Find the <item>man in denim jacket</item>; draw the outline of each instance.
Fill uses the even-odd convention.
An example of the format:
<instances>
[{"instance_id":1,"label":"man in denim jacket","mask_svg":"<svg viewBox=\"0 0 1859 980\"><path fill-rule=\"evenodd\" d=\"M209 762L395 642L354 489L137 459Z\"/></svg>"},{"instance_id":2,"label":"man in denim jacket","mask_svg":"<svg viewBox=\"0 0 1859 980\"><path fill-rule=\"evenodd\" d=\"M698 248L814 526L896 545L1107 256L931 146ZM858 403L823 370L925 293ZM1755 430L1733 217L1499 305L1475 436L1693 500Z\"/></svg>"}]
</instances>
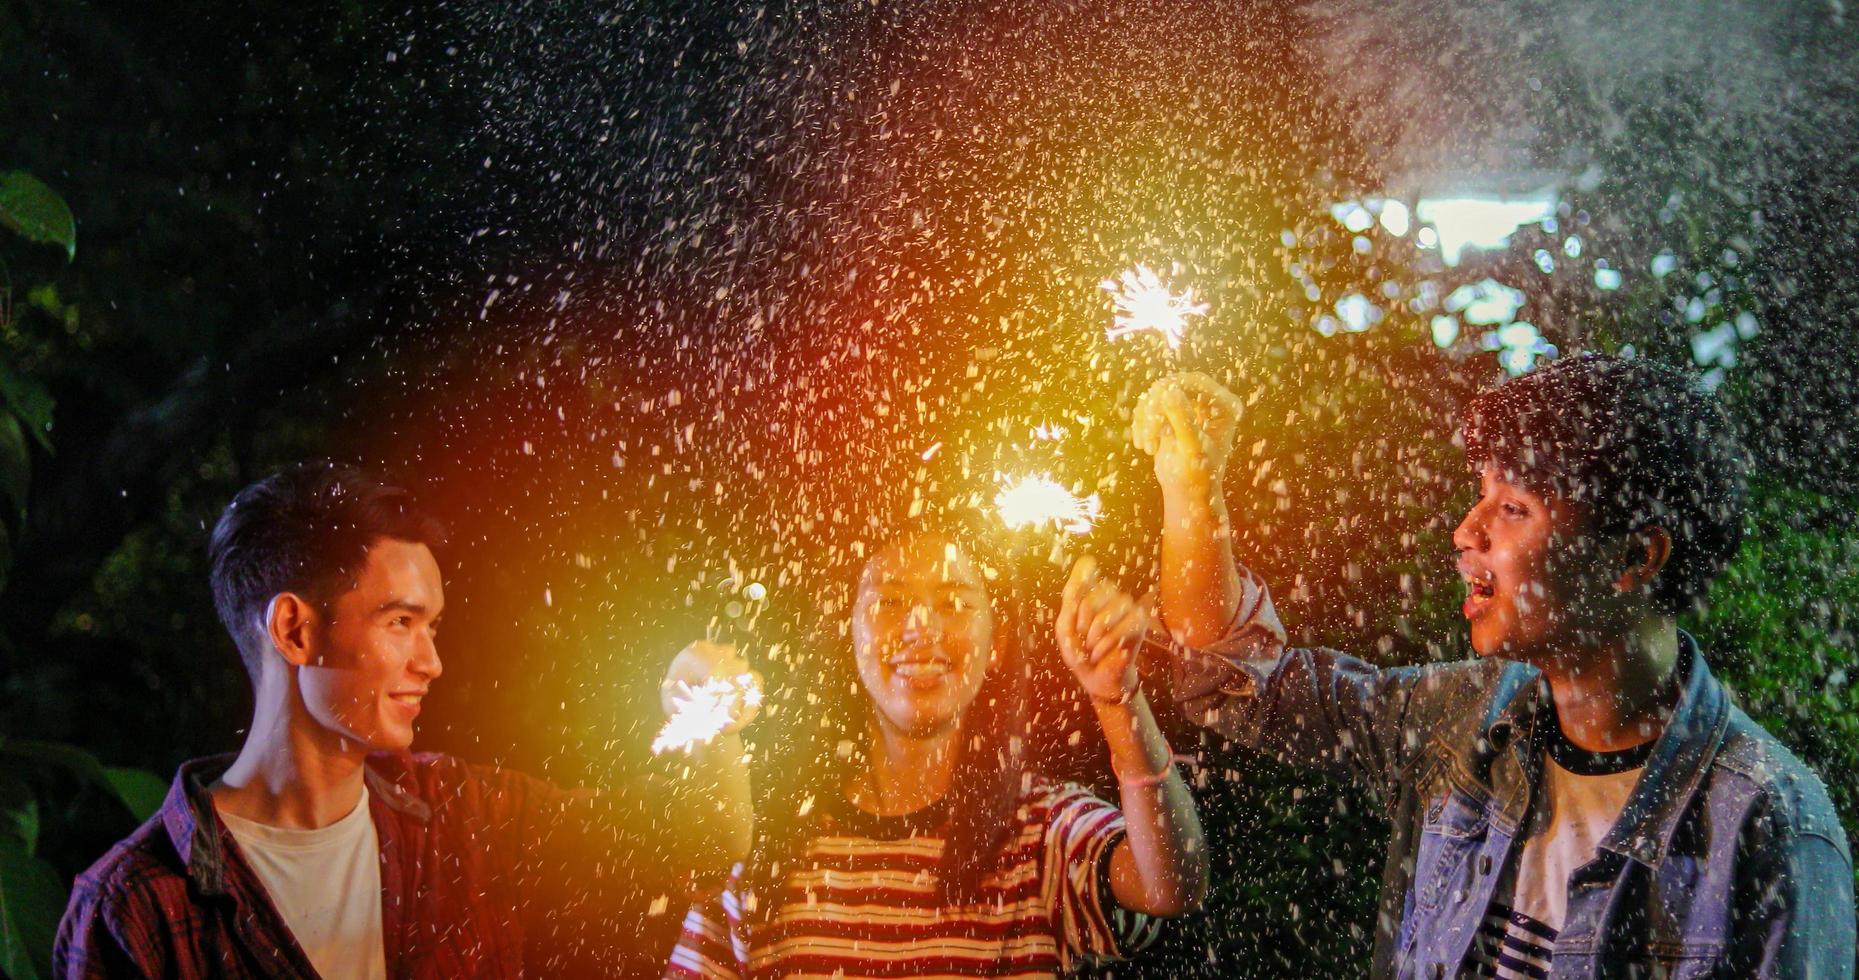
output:
<instances>
[{"instance_id":1,"label":"man in denim jacket","mask_svg":"<svg viewBox=\"0 0 1859 980\"><path fill-rule=\"evenodd\" d=\"M1220 482L1241 406L1232 394L1199 374L1163 379L1141 399L1133 421L1134 442L1153 457L1164 494L1162 612L1180 646L1173 681L1190 717L1252 749L1353 778L1376 794L1393 826L1377 920L1374 975L1388 977L1491 976L1851 977L1854 963L1853 871L1848 843L1820 780L1732 702L1675 616L1695 605L1740 542L1743 461L1714 402L1679 374L1642 362L1586 355L1565 360L1480 395L1466 409L1463 437L1482 492L1454 534L1476 661L1382 669L1333 651L1289 649L1265 586L1234 563Z\"/></svg>"}]
</instances>

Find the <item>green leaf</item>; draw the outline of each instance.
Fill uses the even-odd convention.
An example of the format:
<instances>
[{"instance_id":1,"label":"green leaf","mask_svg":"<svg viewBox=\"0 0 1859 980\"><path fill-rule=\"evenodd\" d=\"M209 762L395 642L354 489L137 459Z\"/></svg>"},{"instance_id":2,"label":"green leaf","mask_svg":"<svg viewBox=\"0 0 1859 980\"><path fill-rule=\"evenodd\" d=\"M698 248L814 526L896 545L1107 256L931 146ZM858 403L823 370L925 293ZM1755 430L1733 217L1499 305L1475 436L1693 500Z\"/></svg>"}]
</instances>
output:
<instances>
[{"instance_id":1,"label":"green leaf","mask_svg":"<svg viewBox=\"0 0 1859 980\"><path fill-rule=\"evenodd\" d=\"M90 783L108 786L108 780L101 763L90 753L75 746L60 743L20 739L0 739L0 755L65 768Z\"/></svg>"},{"instance_id":2,"label":"green leaf","mask_svg":"<svg viewBox=\"0 0 1859 980\"><path fill-rule=\"evenodd\" d=\"M169 788L167 783L148 771L129 767L106 767L105 773L115 793L138 821L146 820L156 812L164 801Z\"/></svg>"},{"instance_id":3,"label":"green leaf","mask_svg":"<svg viewBox=\"0 0 1859 980\"><path fill-rule=\"evenodd\" d=\"M41 821L37 799L28 797L16 804L10 804L0 811L0 833L11 834L19 840L29 853L35 853Z\"/></svg>"},{"instance_id":4,"label":"green leaf","mask_svg":"<svg viewBox=\"0 0 1859 980\"><path fill-rule=\"evenodd\" d=\"M50 976L51 950L57 926L69 895L57 872L48 864L30 855L19 841L10 835L0 835L0 971L13 980Z\"/></svg>"},{"instance_id":5,"label":"green leaf","mask_svg":"<svg viewBox=\"0 0 1859 980\"><path fill-rule=\"evenodd\" d=\"M30 458L25 436L18 418L11 413L0 413L0 506L6 506L5 516L7 524L13 527L19 527L24 518L31 473Z\"/></svg>"},{"instance_id":6,"label":"green leaf","mask_svg":"<svg viewBox=\"0 0 1859 980\"><path fill-rule=\"evenodd\" d=\"M16 171L0 175L0 223L31 241L64 246L68 260L75 258L76 240L75 221L68 207L61 197L49 187L30 174Z\"/></svg>"},{"instance_id":7,"label":"green leaf","mask_svg":"<svg viewBox=\"0 0 1859 980\"><path fill-rule=\"evenodd\" d=\"M0 766L0 833L12 834L21 841L29 853L35 853L40 825L39 803L33 788L16 772Z\"/></svg>"},{"instance_id":8,"label":"green leaf","mask_svg":"<svg viewBox=\"0 0 1859 980\"><path fill-rule=\"evenodd\" d=\"M65 768L85 781L108 791L139 819L144 819L156 809L165 795L166 787L157 777L144 771L117 767L106 767L91 753L75 746L59 743L16 739L0 741L0 754Z\"/></svg>"},{"instance_id":9,"label":"green leaf","mask_svg":"<svg viewBox=\"0 0 1859 980\"><path fill-rule=\"evenodd\" d=\"M46 387L35 379L14 370L0 362L0 399L18 418L21 424L49 455L52 451L49 434L53 418L54 400Z\"/></svg>"}]
</instances>

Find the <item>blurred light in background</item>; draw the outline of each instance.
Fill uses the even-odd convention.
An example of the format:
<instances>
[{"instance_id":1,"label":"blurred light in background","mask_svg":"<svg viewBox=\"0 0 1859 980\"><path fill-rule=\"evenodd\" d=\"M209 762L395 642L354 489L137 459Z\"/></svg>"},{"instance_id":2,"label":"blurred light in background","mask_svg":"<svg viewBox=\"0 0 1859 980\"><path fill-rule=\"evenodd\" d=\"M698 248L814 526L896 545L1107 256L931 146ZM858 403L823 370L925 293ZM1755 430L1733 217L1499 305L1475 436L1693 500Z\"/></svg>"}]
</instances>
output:
<instances>
[{"instance_id":1,"label":"blurred light in background","mask_svg":"<svg viewBox=\"0 0 1859 980\"><path fill-rule=\"evenodd\" d=\"M1465 248L1492 249L1502 247L1513 233L1523 225L1540 222L1553 216L1556 202L1553 195L1545 194L1525 198L1467 197L1425 198L1418 201L1415 212L1421 223L1432 226L1444 261L1448 266L1457 265ZM1432 244L1422 239L1422 245Z\"/></svg>"}]
</instances>

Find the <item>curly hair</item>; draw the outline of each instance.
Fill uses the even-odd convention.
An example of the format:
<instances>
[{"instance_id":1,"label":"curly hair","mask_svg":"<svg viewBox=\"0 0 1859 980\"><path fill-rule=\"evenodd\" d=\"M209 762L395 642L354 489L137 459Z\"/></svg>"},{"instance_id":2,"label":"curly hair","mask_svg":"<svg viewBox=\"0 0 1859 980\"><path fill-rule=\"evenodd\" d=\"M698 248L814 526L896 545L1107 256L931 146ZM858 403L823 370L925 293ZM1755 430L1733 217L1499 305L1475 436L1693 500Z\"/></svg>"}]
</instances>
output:
<instances>
[{"instance_id":1,"label":"curly hair","mask_svg":"<svg viewBox=\"0 0 1859 980\"><path fill-rule=\"evenodd\" d=\"M1493 464L1519 485L1581 504L1589 512L1595 535L1620 535L1657 524L1670 534L1673 546L1668 563L1653 582L1653 598L1663 611L1675 614L1699 607L1710 583L1740 547L1748 463L1721 404L1688 374L1649 361L1588 353L1568 357L1476 395L1463 410L1461 435L1468 460L1476 469Z\"/></svg>"}]
</instances>

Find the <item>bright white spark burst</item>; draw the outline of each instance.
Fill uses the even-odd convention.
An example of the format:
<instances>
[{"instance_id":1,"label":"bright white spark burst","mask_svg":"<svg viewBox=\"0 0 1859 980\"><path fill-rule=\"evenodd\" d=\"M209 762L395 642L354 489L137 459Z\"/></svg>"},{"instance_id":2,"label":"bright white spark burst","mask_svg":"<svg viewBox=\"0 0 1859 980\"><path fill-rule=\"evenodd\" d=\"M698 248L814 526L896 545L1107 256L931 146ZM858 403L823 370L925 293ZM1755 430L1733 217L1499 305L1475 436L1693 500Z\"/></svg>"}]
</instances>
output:
<instances>
[{"instance_id":1,"label":"bright white spark burst","mask_svg":"<svg viewBox=\"0 0 1859 980\"><path fill-rule=\"evenodd\" d=\"M1052 479L1042 476L1023 476L1016 479L1002 478L1003 487L996 496L994 502L1001 519L1010 528L1042 525L1049 522L1072 534L1081 535L1088 533L1101 510L1101 501L1098 495L1080 498Z\"/></svg>"},{"instance_id":2,"label":"bright white spark burst","mask_svg":"<svg viewBox=\"0 0 1859 980\"><path fill-rule=\"evenodd\" d=\"M1188 316L1204 316L1208 310L1207 303L1196 303L1193 289L1189 288L1178 294L1174 293L1155 272L1140 264L1113 280L1105 280L1101 285L1103 289L1113 294L1116 313L1114 326L1107 331L1107 339L1114 340L1129 334L1150 331L1161 332L1171 349L1178 349L1186 330Z\"/></svg>"},{"instance_id":3,"label":"bright white spark burst","mask_svg":"<svg viewBox=\"0 0 1859 980\"><path fill-rule=\"evenodd\" d=\"M753 674L743 673L733 677L713 679L695 688L681 683L672 697L674 704L673 713L650 746L655 754L675 750L688 751L719 736L745 713L760 705L764 693Z\"/></svg>"}]
</instances>

